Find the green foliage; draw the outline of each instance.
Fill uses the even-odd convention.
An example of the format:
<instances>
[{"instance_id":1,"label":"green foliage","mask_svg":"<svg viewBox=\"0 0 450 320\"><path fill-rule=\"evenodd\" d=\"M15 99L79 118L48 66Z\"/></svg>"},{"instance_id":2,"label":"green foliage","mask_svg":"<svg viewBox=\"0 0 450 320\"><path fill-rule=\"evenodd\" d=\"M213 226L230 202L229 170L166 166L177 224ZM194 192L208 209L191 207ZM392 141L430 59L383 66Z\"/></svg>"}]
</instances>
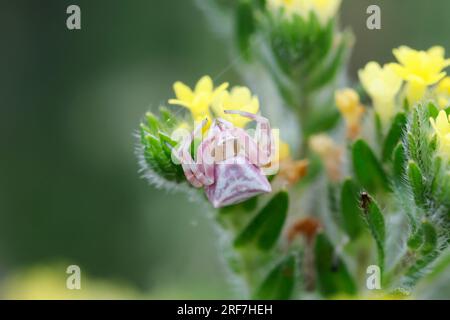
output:
<instances>
[{"instance_id":1,"label":"green foliage","mask_svg":"<svg viewBox=\"0 0 450 320\"><path fill-rule=\"evenodd\" d=\"M280 234L286 218L289 202L287 193L283 191L275 195L261 211L256 216L235 240L234 244L237 248L242 247L251 243L255 243L258 248L262 250L269 250L274 246Z\"/></svg>"},{"instance_id":2,"label":"green foliage","mask_svg":"<svg viewBox=\"0 0 450 320\"><path fill-rule=\"evenodd\" d=\"M403 171L408 178L401 180L401 190L410 190L412 195L410 202L407 207L413 208L415 215L410 214L411 232L408 241L409 254L404 257L407 267L401 281L403 287L410 289L429 271L432 264L443 250L448 246L449 219L450 205L449 201L448 166L442 163L442 159L436 154L436 140L432 133L428 118L437 116L439 110L431 103L426 106L418 105L411 110L406 128L404 143L404 152L394 151L399 154L395 158L394 172L400 171L403 163ZM414 257L411 262L411 256Z\"/></svg>"},{"instance_id":3,"label":"green foliage","mask_svg":"<svg viewBox=\"0 0 450 320\"><path fill-rule=\"evenodd\" d=\"M360 234L363 229L363 225L361 217L361 210L358 197L359 193L358 189L351 179L347 179L344 183L342 187L341 196L341 210L343 227L351 239L352 240L356 239Z\"/></svg>"},{"instance_id":4,"label":"green foliage","mask_svg":"<svg viewBox=\"0 0 450 320\"><path fill-rule=\"evenodd\" d=\"M417 205L421 207L425 207L426 205L425 192L426 192L422 175L419 168L418 167L415 162L411 161L410 161L408 165L408 173L409 181L411 185L414 194L414 198L415 200Z\"/></svg>"},{"instance_id":5,"label":"green foliage","mask_svg":"<svg viewBox=\"0 0 450 320\"><path fill-rule=\"evenodd\" d=\"M343 260L338 255L328 238L323 234L319 234L316 238L314 253L315 253L315 266L317 274L319 275L318 279L318 289L321 294L326 297L331 297L338 294L346 294L353 295L357 291L356 286Z\"/></svg>"},{"instance_id":6,"label":"green foliage","mask_svg":"<svg viewBox=\"0 0 450 320\"><path fill-rule=\"evenodd\" d=\"M413 109L408 121L405 143L409 162L409 171L408 173L410 186L414 192L414 199L416 203L424 209L427 216L436 218L436 214L445 216L450 210L450 174L448 168L448 163L443 162L441 157L436 153L436 136L432 134L429 118L437 115L437 108L431 103L426 106L420 105ZM449 219L446 216L445 220Z\"/></svg>"},{"instance_id":7,"label":"green foliage","mask_svg":"<svg viewBox=\"0 0 450 320\"><path fill-rule=\"evenodd\" d=\"M252 0L241 0L237 6L236 21L236 30L238 46L242 56L248 60L250 59L250 44L251 38L255 31L255 25L256 23L254 15L254 10Z\"/></svg>"},{"instance_id":8,"label":"green foliage","mask_svg":"<svg viewBox=\"0 0 450 320\"><path fill-rule=\"evenodd\" d=\"M371 234L375 241L377 249L378 255L378 265L382 271L384 267L385 251L386 231L384 218L376 202L366 193L361 193L361 202L360 204L363 211L363 216L367 226Z\"/></svg>"},{"instance_id":9,"label":"green foliage","mask_svg":"<svg viewBox=\"0 0 450 320\"><path fill-rule=\"evenodd\" d=\"M143 160L141 164L146 175L153 183L160 183L160 180L176 183L180 183L185 181L184 174L181 165L177 164L172 161L172 148L176 147L177 143L171 139L168 133L177 125L178 119L167 109L161 106L160 111L161 117L159 118L149 111L146 115L145 121L141 123L140 136L141 147L138 151Z\"/></svg>"},{"instance_id":10,"label":"green foliage","mask_svg":"<svg viewBox=\"0 0 450 320\"><path fill-rule=\"evenodd\" d=\"M312 75L306 85L304 90L311 91L318 90L333 81L338 73L338 72L343 64L344 59L346 56L347 50L349 46L348 42L347 37L343 37L336 49L330 57L329 61L326 61L324 65L314 73Z\"/></svg>"},{"instance_id":11,"label":"green foliage","mask_svg":"<svg viewBox=\"0 0 450 320\"><path fill-rule=\"evenodd\" d=\"M421 248L421 253L425 255L426 255L437 249L438 242L438 238L436 229L435 228L432 224L426 221L425 220L422 224L423 236L424 234L423 240L423 244Z\"/></svg>"},{"instance_id":12,"label":"green foliage","mask_svg":"<svg viewBox=\"0 0 450 320\"><path fill-rule=\"evenodd\" d=\"M382 166L369 146L364 140L357 140L352 147L352 156L354 172L360 184L369 191L373 192L377 190L390 190L389 182L385 172Z\"/></svg>"},{"instance_id":13,"label":"green foliage","mask_svg":"<svg viewBox=\"0 0 450 320\"><path fill-rule=\"evenodd\" d=\"M395 117L383 145L382 157L384 161L390 160L393 152L395 148L400 140L405 129L407 122L407 116L403 113L398 113Z\"/></svg>"},{"instance_id":14,"label":"green foliage","mask_svg":"<svg viewBox=\"0 0 450 320\"><path fill-rule=\"evenodd\" d=\"M333 44L335 29L334 21L332 18L327 25L323 26L319 21L315 13L311 12L306 19L297 15L292 17L292 19L284 19L276 15L270 18L269 30L269 35L272 52L281 70L291 79L297 82L301 79L304 89L308 91L313 91L321 88L330 83L335 77L341 68L350 44L350 36L346 35L340 38L338 44Z\"/></svg>"},{"instance_id":15,"label":"green foliage","mask_svg":"<svg viewBox=\"0 0 450 320\"><path fill-rule=\"evenodd\" d=\"M402 185L404 181L406 172L406 158L405 149L402 143L399 143L394 150L393 163L393 178L395 182L398 186Z\"/></svg>"},{"instance_id":16,"label":"green foliage","mask_svg":"<svg viewBox=\"0 0 450 320\"><path fill-rule=\"evenodd\" d=\"M296 259L293 255L289 255L274 268L269 274L260 286L254 295L255 299L269 300L270 299L288 299L292 297L293 290L295 286L296 263Z\"/></svg>"},{"instance_id":17,"label":"green foliage","mask_svg":"<svg viewBox=\"0 0 450 320\"><path fill-rule=\"evenodd\" d=\"M341 118L340 114L337 109L331 110L327 110L330 108L323 108L323 107L317 110L311 110L311 114L308 121L306 125L305 132L309 135L316 134L322 132L328 131L336 126L336 125Z\"/></svg>"}]
</instances>

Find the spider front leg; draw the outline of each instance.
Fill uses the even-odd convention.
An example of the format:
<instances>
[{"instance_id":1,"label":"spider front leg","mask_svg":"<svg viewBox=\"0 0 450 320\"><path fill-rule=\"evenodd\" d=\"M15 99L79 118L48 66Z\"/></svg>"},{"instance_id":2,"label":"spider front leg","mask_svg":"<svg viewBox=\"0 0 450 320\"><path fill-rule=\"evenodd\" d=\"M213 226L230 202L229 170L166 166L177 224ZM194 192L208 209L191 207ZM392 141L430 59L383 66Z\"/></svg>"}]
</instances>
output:
<instances>
[{"instance_id":1,"label":"spider front leg","mask_svg":"<svg viewBox=\"0 0 450 320\"><path fill-rule=\"evenodd\" d=\"M275 154L275 145L272 134L270 124L268 119L258 115L247 112L236 110L225 110L224 113L229 114L237 114L251 119L257 122L255 137L254 141L243 129L235 128L237 136L241 141L245 147L247 155L252 163L256 164L259 166L265 166L269 164Z\"/></svg>"},{"instance_id":2,"label":"spider front leg","mask_svg":"<svg viewBox=\"0 0 450 320\"><path fill-rule=\"evenodd\" d=\"M210 185L212 182L210 178L206 177L203 171L202 165L197 163L192 157L190 152L191 146L195 136L200 132L206 124L208 120L204 119L192 132L192 133L185 138L176 152L177 157L181 164L186 178L194 187L199 188L205 185Z\"/></svg>"}]
</instances>

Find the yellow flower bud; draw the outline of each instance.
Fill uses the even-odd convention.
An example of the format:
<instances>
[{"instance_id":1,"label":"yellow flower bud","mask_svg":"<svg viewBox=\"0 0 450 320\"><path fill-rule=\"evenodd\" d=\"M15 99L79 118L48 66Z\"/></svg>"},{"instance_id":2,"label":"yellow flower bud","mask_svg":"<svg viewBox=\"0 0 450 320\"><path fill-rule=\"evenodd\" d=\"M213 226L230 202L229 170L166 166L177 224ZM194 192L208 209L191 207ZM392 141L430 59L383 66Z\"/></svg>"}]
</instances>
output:
<instances>
[{"instance_id":1,"label":"yellow flower bud","mask_svg":"<svg viewBox=\"0 0 450 320\"><path fill-rule=\"evenodd\" d=\"M394 71L390 65L384 65L382 68L377 62L370 62L361 70L358 73L361 83L366 91L372 99L375 110L380 117L383 123L389 122L395 112L395 97L401 88L402 80Z\"/></svg>"},{"instance_id":2,"label":"yellow flower bud","mask_svg":"<svg viewBox=\"0 0 450 320\"><path fill-rule=\"evenodd\" d=\"M353 89L347 88L348 89L339 90L335 92L335 101L338 108L341 113L347 124L347 134L349 138L354 139L359 134L361 127L361 119L364 112L364 107L361 105L359 96L357 92Z\"/></svg>"},{"instance_id":3,"label":"yellow flower bud","mask_svg":"<svg viewBox=\"0 0 450 320\"><path fill-rule=\"evenodd\" d=\"M430 121L433 127L438 138L439 145L439 149L442 155L450 159L450 116L448 116L444 110L441 110L436 118L437 119L430 118Z\"/></svg>"}]
</instances>

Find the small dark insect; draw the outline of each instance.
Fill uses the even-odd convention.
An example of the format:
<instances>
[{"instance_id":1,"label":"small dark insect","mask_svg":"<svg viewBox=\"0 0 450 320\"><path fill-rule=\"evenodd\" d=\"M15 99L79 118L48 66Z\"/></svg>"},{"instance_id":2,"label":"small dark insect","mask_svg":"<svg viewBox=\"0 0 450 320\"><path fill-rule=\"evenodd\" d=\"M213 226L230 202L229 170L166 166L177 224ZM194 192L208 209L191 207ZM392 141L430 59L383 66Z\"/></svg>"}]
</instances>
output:
<instances>
[{"instance_id":1,"label":"small dark insect","mask_svg":"<svg viewBox=\"0 0 450 320\"><path fill-rule=\"evenodd\" d=\"M340 264L340 260L337 254L333 254L331 268L331 272L337 272L339 269Z\"/></svg>"},{"instance_id":2,"label":"small dark insect","mask_svg":"<svg viewBox=\"0 0 450 320\"><path fill-rule=\"evenodd\" d=\"M365 214L366 214L369 208L369 206L372 201L372 200L368 193L363 191L360 195L360 203L361 207L363 210Z\"/></svg>"}]
</instances>

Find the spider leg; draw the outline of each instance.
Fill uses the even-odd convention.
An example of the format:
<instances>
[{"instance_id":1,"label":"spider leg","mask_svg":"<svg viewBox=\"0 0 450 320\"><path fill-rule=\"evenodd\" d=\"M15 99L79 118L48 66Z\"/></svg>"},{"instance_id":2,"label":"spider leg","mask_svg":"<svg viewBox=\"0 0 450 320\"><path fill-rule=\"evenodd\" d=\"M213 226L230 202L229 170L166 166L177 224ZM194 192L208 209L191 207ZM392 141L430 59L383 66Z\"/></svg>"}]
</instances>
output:
<instances>
[{"instance_id":1,"label":"spider leg","mask_svg":"<svg viewBox=\"0 0 450 320\"><path fill-rule=\"evenodd\" d=\"M259 115L254 114L247 112L236 110L224 110L224 113L229 114L237 114L251 119L257 122L255 138L256 141L252 141L248 135L243 129L238 130L238 138L244 139L245 143L246 151L248 155L251 160L255 160L256 156L256 162L252 162L260 166L264 166L270 163L275 153L275 143L273 142L273 138L269 121L268 119ZM247 137L243 137L244 133Z\"/></svg>"},{"instance_id":2,"label":"spider leg","mask_svg":"<svg viewBox=\"0 0 450 320\"><path fill-rule=\"evenodd\" d=\"M193 173L189 164L190 162L189 158L186 157L187 152L184 152L180 149L185 147L183 143L178 150L178 151L174 152L175 155L178 159L181 165L186 178L191 185L197 188L203 187L202 186L202 185L197 179Z\"/></svg>"},{"instance_id":3,"label":"spider leg","mask_svg":"<svg viewBox=\"0 0 450 320\"><path fill-rule=\"evenodd\" d=\"M194 139L194 137L198 135L206 124L208 120L204 119L182 143L179 152L179 158L181 158L181 161L184 172L187 179L194 187L200 187L212 184L212 181L204 175L203 170L203 165L200 157L200 163L197 163L192 157L190 151L191 145Z\"/></svg>"},{"instance_id":4,"label":"spider leg","mask_svg":"<svg viewBox=\"0 0 450 320\"><path fill-rule=\"evenodd\" d=\"M210 185L214 183L215 178L214 176L215 160L213 152L215 146L216 136L220 131L214 122L209 131L207 136L203 142L199 145L197 152L198 166L201 167L201 170L204 175L206 179L203 185Z\"/></svg>"}]
</instances>

